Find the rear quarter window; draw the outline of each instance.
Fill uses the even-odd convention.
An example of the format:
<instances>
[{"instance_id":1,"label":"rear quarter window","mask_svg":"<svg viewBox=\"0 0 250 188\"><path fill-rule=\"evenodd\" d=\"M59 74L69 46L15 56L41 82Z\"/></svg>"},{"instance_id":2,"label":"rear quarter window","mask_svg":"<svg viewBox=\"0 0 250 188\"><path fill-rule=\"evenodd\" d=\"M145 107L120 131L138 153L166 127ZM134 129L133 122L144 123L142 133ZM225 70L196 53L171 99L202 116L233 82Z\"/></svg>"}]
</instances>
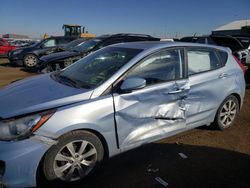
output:
<instances>
[{"instance_id":1,"label":"rear quarter window","mask_svg":"<svg viewBox=\"0 0 250 188\"><path fill-rule=\"evenodd\" d=\"M219 51L219 49L217 52L219 56L222 66L224 66L226 64L228 57L228 53L223 51Z\"/></svg>"}]
</instances>

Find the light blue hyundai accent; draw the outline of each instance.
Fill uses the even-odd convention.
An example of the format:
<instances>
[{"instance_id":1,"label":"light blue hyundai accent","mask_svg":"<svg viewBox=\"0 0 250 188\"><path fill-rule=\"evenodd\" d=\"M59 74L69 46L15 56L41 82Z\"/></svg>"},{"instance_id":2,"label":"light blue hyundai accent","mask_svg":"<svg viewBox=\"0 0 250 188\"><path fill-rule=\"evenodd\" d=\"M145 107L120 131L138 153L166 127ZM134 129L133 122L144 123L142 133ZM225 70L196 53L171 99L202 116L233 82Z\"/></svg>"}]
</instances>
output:
<instances>
[{"instance_id":1,"label":"light blue hyundai accent","mask_svg":"<svg viewBox=\"0 0 250 188\"><path fill-rule=\"evenodd\" d=\"M137 43L126 43L109 46L87 56L76 63L61 71L37 76L13 83L0 91L0 181L8 187L29 187L37 185L36 179L40 171L48 182L59 183L73 182L82 180L98 166L104 158L113 156L141 145L159 140L202 125L213 125L220 129L226 129L232 125L242 105L245 91L244 72L240 64L232 55L230 49L215 46L187 43L163 42L141 42Z\"/></svg>"}]
</instances>

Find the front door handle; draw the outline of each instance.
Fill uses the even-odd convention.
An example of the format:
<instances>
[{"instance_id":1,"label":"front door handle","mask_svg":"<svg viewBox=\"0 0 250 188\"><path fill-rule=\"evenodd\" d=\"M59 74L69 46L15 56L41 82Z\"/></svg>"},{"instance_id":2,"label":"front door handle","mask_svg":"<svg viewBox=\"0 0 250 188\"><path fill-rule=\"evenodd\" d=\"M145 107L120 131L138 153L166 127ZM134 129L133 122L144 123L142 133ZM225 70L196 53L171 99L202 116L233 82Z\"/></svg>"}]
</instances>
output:
<instances>
[{"instance_id":1,"label":"front door handle","mask_svg":"<svg viewBox=\"0 0 250 188\"><path fill-rule=\"evenodd\" d=\"M184 90L180 89L179 89L172 91L168 92L168 94L177 94L182 92Z\"/></svg>"}]
</instances>

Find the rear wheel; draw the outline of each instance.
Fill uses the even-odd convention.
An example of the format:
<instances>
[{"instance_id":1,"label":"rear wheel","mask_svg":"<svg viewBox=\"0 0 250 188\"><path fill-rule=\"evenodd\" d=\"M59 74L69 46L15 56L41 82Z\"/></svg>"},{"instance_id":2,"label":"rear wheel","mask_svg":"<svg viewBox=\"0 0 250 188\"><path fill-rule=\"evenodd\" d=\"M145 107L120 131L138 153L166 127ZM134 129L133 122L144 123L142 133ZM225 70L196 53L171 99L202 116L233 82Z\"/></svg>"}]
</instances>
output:
<instances>
[{"instance_id":1,"label":"rear wheel","mask_svg":"<svg viewBox=\"0 0 250 188\"><path fill-rule=\"evenodd\" d=\"M43 171L46 179L51 183L70 183L82 180L91 172L98 166L103 159L104 154L104 150L101 142L95 134L85 131L74 131L76 132L71 132L61 137L56 145L52 146L45 156L43 164Z\"/></svg>"},{"instance_id":2,"label":"rear wheel","mask_svg":"<svg viewBox=\"0 0 250 188\"><path fill-rule=\"evenodd\" d=\"M216 115L214 123L215 127L222 130L227 128L233 125L234 121L235 121L236 115L239 111L239 104L238 100L235 96L231 95L232 96L227 97L223 102L219 108Z\"/></svg>"}]
</instances>

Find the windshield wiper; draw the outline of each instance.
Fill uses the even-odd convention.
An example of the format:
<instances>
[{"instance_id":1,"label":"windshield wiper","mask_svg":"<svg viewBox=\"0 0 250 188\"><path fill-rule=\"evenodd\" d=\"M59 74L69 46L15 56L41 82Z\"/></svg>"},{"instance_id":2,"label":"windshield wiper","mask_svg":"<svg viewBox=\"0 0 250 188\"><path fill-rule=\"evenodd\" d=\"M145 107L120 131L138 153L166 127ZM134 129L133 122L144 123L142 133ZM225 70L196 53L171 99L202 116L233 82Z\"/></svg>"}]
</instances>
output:
<instances>
[{"instance_id":1,"label":"windshield wiper","mask_svg":"<svg viewBox=\"0 0 250 188\"><path fill-rule=\"evenodd\" d=\"M60 81L65 84L69 84L71 86L78 88L84 88L89 89L92 87L87 84L81 81L75 80L72 79L66 76L62 75L59 73L55 76L57 76L59 80Z\"/></svg>"},{"instance_id":2,"label":"windshield wiper","mask_svg":"<svg viewBox=\"0 0 250 188\"><path fill-rule=\"evenodd\" d=\"M61 83L64 83L71 86L78 88L80 88L80 87L77 82L70 78L66 76L59 74L57 74L57 76L60 82L61 80Z\"/></svg>"}]
</instances>

